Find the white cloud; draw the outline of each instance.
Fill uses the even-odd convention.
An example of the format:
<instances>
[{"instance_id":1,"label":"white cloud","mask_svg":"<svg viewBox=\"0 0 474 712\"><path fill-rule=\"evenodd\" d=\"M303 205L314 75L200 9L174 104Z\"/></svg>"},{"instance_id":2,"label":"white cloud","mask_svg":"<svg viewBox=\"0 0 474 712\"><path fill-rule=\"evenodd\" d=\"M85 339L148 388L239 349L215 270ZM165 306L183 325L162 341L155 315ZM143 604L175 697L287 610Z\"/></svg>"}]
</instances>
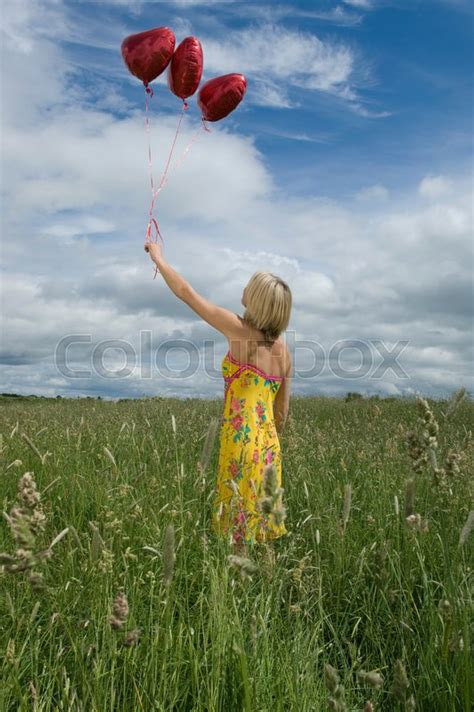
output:
<instances>
[{"instance_id":1,"label":"white cloud","mask_svg":"<svg viewBox=\"0 0 474 712\"><path fill-rule=\"evenodd\" d=\"M67 219L62 222L56 222L48 226L43 229L43 234L62 239L65 238L80 237L86 235L108 234L114 232L117 226L109 220L105 220L84 214L77 218Z\"/></svg>"},{"instance_id":2,"label":"white cloud","mask_svg":"<svg viewBox=\"0 0 474 712\"><path fill-rule=\"evenodd\" d=\"M343 2L347 5L348 5L361 9L368 9L372 8L372 0L343 0Z\"/></svg>"},{"instance_id":3,"label":"white cloud","mask_svg":"<svg viewBox=\"0 0 474 712\"><path fill-rule=\"evenodd\" d=\"M55 0L48 2L41 2L41 0L2 0L2 19L1 30L6 48L13 52L31 55L35 48L35 40L54 35L59 36L66 31L66 24L61 9L62 3Z\"/></svg>"},{"instance_id":4,"label":"white cloud","mask_svg":"<svg viewBox=\"0 0 474 712\"><path fill-rule=\"evenodd\" d=\"M268 269L284 276L293 288L295 304L291 328L299 339L316 340L328 350L337 339L384 339L388 345L407 338L410 342L401 361L411 376L407 382L388 375L381 381L364 380L364 388L404 393L421 388L442 394L462 382L469 386L471 352L468 314L462 308L469 290L471 214L469 181L453 178L451 193L445 179L424 178L419 191L394 201L382 185L369 186L351 206L314 195L295 197L278 190L264 159L251 140L216 124L210 134L202 133L158 200L157 209L170 262L212 301L238 310L242 287L256 269ZM94 375L80 382L60 377L53 364L54 347L65 334L90 333L90 350L76 350L77 363L87 364L94 344L105 339L125 339L139 352L141 330L151 330L154 347L167 338L187 338L201 348L205 338L216 338L218 349L224 350L225 342L172 295L159 277L153 282L152 267L142 248L149 196L142 111L121 118L83 103L83 96L67 90L68 66L59 47L34 34L34 63L22 48L10 48L2 67L12 81L3 85L5 113L3 128L5 189L3 218L4 249L4 390L43 393L90 393L208 395L221 393L222 381L205 376L201 370L185 381L140 378L139 372L120 382ZM165 157L175 131L174 119L153 117L152 132L156 174ZM327 371L317 378L295 381L296 390L340 393L353 389L354 383L336 378ZM275 56L260 60L274 76L283 71ZM185 124L177 157L192 138L193 127ZM312 68L331 84L337 74L326 72L324 62ZM14 81L26 77L31 70L31 92ZM432 204L424 199L433 196L433 185L444 201ZM309 356L297 351L297 363L304 366Z\"/></svg>"},{"instance_id":5,"label":"white cloud","mask_svg":"<svg viewBox=\"0 0 474 712\"><path fill-rule=\"evenodd\" d=\"M435 176L428 175L423 178L419 185L419 193L424 197L431 200L447 196L449 196L452 191L452 181L443 175Z\"/></svg>"},{"instance_id":6,"label":"white cloud","mask_svg":"<svg viewBox=\"0 0 474 712\"><path fill-rule=\"evenodd\" d=\"M251 92L253 103L257 105L279 108L291 108L297 105L291 102L284 87L270 81L269 80L263 81L256 80Z\"/></svg>"},{"instance_id":7,"label":"white cloud","mask_svg":"<svg viewBox=\"0 0 474 712\"><path fill-rule=\"evenodd\" d=\"M281 130L280 129L269 127L266 132L267 134L290 140L295 141L309 143L315 143L326 144L330 142L330 135L325 133L315 133L309 134L305 132L297 132Z\"/></svg>"},{"instance_id":8,"label":"white cloud","mask_svg":"<svg viewBox=\"0 0 474 712\"><path fill-rule=\"evenodd\" d=\"M268 23L247 28L227 34L224 38L203 36L205 80L215 75L236 72L242 73L251 79L249 83L249 97L254 103L290 108L295 102L290 92L303 89L323 92L334 95L345 101L353 111L363 116L377 118L388 116L389 112L372 110L359 98L358 87L368 81L369 68L356 54L354 49L339 41L321 40L314 34L287 29L281 25Z\"/></svg>"},{"instance_id":9,"label":"white cloud","mask_svg":"<svg viewBox=\"0 0 474 712\"><path fill-rule=\"evenodd\" d=\"M384 186L380 185L374 185L363 189L356 194L356 199L360 201L376 202L385 201L389 197L389 193L388 189Z\"/></svg>"},{"instance_id":10,"label":"white cloud","mask_svg":"<svg viewBox=\"0 0 474 712\"><path fill-rule=\"evenodd\" d=\"M131 204L144 213L149 200L149 182L147 173L145 137L142 114L121 120L100 112L76 108L68 111L59 112L48 121L28 131L11 128L5 136L4 160L10 176L8 188L9 208L15 214L24 204L43 215L62 210L110 210L112 205L118 217L124 220ZM225 129L213 127L211 135L200 131L200 124L183 127L174 159L179 161L187 145L195 139L190 153L174 177L172 166L166 192L167 197L162 214L199 217L204 219L211 214L215 220L236 217L252 197L258 198L272 189L272 181L259 159L259 154L251 141L226 133ZM172 142L177 122L171 117L162 117L159 124L152 124L153 158L156 182ZM163 199L158 197L158 206L163 205Z\"/></svg>"},{"instance_id":11,"label":"white cloud","mask_svg":"<svg viewBox=\"0 0 474 712\"><path fill-rule=\"evenodd\" d=\"M274 80L285 80L291 84L322 90L332 90L349 81L354 68L354 59L352 51L341 43L323 42L314 35L286 29L280 26L267 25L257 28L249 28L231 33L226 40L218 40L212 37L204 39L206 71L223 73L237 71L251 75L258 74L262 79L267 75Z\"/></svg>"},{"instance_id":12,"label":"white cloud","mask_svg":"<svg viewBox=\"0 0 474 712\"><path fill-rule=\"evenodd\" d=\"M362 17L360 13L353 11L353 8L348 8L341 5L326 8L310 9L293 4L247 3L245 7L246 20L255 20L265 22L281 22L289 18L293 19L298 18L322 21L341 26L353 26L361 23ZM241 14L241 9L236 1L231 7L226 9L234 15Z\"/></svg>"}]
</instances>

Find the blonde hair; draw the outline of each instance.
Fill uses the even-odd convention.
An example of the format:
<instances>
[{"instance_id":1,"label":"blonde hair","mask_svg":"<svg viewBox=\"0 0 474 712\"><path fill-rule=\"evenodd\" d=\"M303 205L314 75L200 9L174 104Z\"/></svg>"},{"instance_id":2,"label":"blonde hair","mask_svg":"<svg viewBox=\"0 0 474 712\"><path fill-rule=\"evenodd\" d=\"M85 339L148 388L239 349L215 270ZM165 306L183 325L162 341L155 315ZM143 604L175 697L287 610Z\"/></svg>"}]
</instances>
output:
<instances>
[{"instance_id":1,"label":"blonde hair","mask_svg":"<svg viewBox=\"0 0 474 712\"><path fill-rule=\"evenodd\" d=\"M266 341L275 341L282 332L287 328L290 318L292 303L292 295L289 286L280 278L272 273L259 271L253 274L246 287L246 297L247 305L243 317L249 325L263 332Z\"/></svg>"}]
</instances>

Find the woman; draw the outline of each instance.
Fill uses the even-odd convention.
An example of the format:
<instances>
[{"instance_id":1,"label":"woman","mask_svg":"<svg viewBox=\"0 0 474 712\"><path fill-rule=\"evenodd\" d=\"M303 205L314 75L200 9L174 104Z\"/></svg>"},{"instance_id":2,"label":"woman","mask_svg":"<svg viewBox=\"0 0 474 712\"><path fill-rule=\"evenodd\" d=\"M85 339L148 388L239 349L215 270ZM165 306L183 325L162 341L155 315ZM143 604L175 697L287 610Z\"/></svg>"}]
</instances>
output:
<instances>
[{"instance_id":1,"label":"woman","mask_svg":"<svg viewBox=\"0 0 474 712\"><path fill-rule=\"evenodd\" d=\"M187 281L165 261L160 244L146 242L145 248L171 290L203 319L227 337L229 348L222 362L222 370L225 382L225 401L220 433L219 463L216 492L212 513L212 523L215 531L230 536L238 553L246 553L246 545L278 538L286 534L287 530L283 522L277 524L272 515L263 514L258 502L265 494L263 488L264 470L269 465L275 466L277 487L281 487L281 456L278 436L283 430L288 413L292 364L290 353L279 335L288 327L292 302L291 292L286 282L269 272L256 272L245 287L241 300L245 310L243 317L210 302L196 292Z\"/></svg>"}]
</instances>

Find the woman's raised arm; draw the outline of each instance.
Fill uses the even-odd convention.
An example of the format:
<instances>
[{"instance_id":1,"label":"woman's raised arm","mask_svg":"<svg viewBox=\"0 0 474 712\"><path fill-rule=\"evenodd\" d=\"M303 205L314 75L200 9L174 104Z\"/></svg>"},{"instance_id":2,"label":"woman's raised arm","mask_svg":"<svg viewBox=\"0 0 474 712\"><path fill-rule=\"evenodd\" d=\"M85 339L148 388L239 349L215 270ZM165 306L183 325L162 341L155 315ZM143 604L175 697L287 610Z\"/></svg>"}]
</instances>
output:
<instances>
[{"instance_id":1,"label":"woman's raised arm","mask_svg":"<svg viewBox=\"0 0 474 712\"><path fill-rule=\"evenodd\" d=\"M242 321L236 313L214 304L202 296L190 285L188 281L169 265L163 256L162 249L159 244L146 242L144 248L149 254L166 283L176 296L189 306L206 322L228 337L234 337L243 335L245 331Z\"/></svg>"}]
</instances>

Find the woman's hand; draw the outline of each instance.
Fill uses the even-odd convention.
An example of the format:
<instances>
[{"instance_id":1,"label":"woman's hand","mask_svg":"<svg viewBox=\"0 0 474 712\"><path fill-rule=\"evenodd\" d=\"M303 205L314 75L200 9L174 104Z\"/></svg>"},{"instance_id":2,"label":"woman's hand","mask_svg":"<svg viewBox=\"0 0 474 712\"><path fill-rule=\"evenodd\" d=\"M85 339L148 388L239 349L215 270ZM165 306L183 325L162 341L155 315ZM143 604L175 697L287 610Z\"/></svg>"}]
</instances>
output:
<instances>
[{"instance_id":1,"label":"woman's hand","mask_svg":"<svg viewBox=\"0 0 474 712\"><path fill-rule=\"evenodd\" d=\"M144 245L144 250L149 254L152 261L158 266L160 260L163 256L162 249L161 245L157 243L147 241Z\"/></svg>"}]
</instances>

